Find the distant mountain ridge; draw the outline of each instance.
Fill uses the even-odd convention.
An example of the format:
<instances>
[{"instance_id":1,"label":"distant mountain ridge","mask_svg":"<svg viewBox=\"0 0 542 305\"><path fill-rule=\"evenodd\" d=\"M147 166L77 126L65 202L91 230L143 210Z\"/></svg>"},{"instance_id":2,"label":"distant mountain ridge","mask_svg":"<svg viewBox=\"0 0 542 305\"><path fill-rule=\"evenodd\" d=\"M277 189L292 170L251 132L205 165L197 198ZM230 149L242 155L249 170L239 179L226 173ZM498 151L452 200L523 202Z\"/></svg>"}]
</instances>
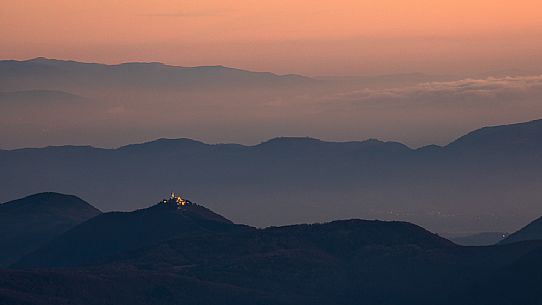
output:
<instances>
[{"instance_id":1,"label":"distant mountain ridge","mask_svg":"<svg viewBox=\"0 0 542 305\"><path fill-rule=\"evenodd\" d=\"M494 149L503 148L509 145L530 145L529 147L537 148L540 143L536 140L542 137L542 119L532 121L505 125L485 127L478 129L456 139L445 146L429 145L419 148L421 151L430 147L449 149L469 148L477 150L482 147L485 149ZM153 146L159 148L170 146L186 147L191 146L215 146L260 147L274 147L285 148L291 146L309 146L318 147L318 145L337 146L366 147L382 145L393 145L398 149L411 150L415 150L402 143L391 141L383 141L376 139L371 139L359 141L325 141L320 139L309 137L275 137L255 145L248 145L229 143L208 144L204 142L188 138L163 138L135 144L129 144L115 148L119 150L129 150L138 147ZM95 147L89 146L62 145L60 146L49 146L52 147ZM19 148L10 150L33 149L41 149L39 148Z\"/></svg>"},{"instance_id":2,"label":"distant mountain ridge","mask_svg":"<svg viewBox=\"0 0 542 305\"><path fill-rule=\"evenodd\" d=\"M279 75L268 72L255 72L221 66L205 66L189 67L173 66L155 62L136 62L111 65L103 64L51 59L41 57L22 61L12 60L0 60L0 90L24 90L30 88L38 88L57 89L72 86L79 86L83 85L93 87L97 86L122 88L128 86L187 89L194 88L228 87L233 85L252 86L279 86L308 84L316 81L306 77L292 74L288 75Z\"/></svg>"},{"instance_id":3,"label":"distant mountain ridge","mask_svg":"<svg viewBox=\"0 0 542 305\"><path fill-rule=\"evenodd\" d=\"M350 150L365 149L384 147L395 148L396 150L411 151L415 150L402 143L391 141L382 141L377 139L373 139L358 141L347 141L343 142L327 141L309 137L276 137L254 145L248 145L233 143L223 143L209 144L201 141L188 138L162 138L135 144L129 144L114 148L106 148L96 147L89 145L59 145L40 147L32 147L9 149L2 149L5 151L24 151L45 149L54 150L66 148L67 149L91 149L109 151L119 150L120 151L143 151L147 149L159 152L160 150L165 151L169 149L184 149L188 148L215 149L225 147L241 149L273 149L280 150L287 149L306 148L311 149L325 147L323 148L333 149L345 147Z\"/></svg>"}]
</instances>

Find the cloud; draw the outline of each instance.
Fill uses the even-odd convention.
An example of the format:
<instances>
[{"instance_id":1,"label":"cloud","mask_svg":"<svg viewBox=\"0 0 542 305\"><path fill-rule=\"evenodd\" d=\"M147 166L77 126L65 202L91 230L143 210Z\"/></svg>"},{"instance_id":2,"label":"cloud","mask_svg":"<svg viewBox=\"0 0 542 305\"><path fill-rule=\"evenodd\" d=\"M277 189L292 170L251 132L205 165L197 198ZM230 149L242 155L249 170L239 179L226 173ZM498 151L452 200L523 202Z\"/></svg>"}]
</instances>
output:
<instances>
[{"instance_id":1,"label":"cloud","mask_svg":"<svg viewBox=\"0 0 542 305\"><path fill-rule=\"evenodd\" d=\"M406 92L407 94L423 96L427 95L431 96L435 95L439 96L462 97L477 97L496 98L504 95L513 94L522 95L527 94L533 91L538 91L542 90L542 75L536 76L506 77L502 78L472 79L468 79L450 82L438 82L421 84Z\"/></svg>"},{"instance_id":2,"label":"cloud","mask_svg":"<svg viewBox=\"0 0 542 305\"><path fill-rule=\"evenodd\" d=\"M314 106L320 111L319 120L328 120L333 129L342 129L346 133L356 129L355 135L368 135L376 138L397 140L415 147L432 143L443 145L472 130L485 126L507 124L542 118L542 74L531 76L495 77L480 79L465 79L453 81L436 81L391 88L370 88L327 95Z\"/></svg>"},{"instance_id":3,"label":"cloud","mask_svg":"<svg viewBox=\"0 0 542 305\"><path fill-rule=\"evenodd\" d=\"M415 104L422 105L455 104L459 104L463 106L475 106L481 102L488 103L511 103L527 99L540 98L542 102L542 75L535 75L533 76L497 77L491 77L484 79L466 79L454 81L440 82L429 82L407 87L384 89L365 89L337 94L328 98L334 100L338 100L355 105L383 105L398 104L406 102L410 105Z\"/></svg>"}]
</instances>

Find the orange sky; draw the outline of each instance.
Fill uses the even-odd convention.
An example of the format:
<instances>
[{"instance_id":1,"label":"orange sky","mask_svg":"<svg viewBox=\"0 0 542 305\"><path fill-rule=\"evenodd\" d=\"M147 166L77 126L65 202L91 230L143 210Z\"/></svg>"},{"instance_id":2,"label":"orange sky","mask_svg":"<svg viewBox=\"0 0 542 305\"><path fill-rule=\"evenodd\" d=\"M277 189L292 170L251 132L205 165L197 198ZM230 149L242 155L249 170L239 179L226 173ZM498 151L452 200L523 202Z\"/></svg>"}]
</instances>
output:
<instances>
[{"instance_id":1,"label":"orange sky","mask_svg":"<svg viewBox=\"0 0 542 305\"><path fill-rule=\"evenodd\" d=\"M158 61L180 65L211 65L218 64L256 70L266 70L280 73L325 74L363 74L400 72L467 73L514 68L541 71L542 64L542 2L538 0L394 0L364 1L317 0L231 1L201 0L96 0L92 1L66 0L3 0L0 12L0 59L23 59L40 56L112 63L128 61Z\"/></svg>"}]
</instances>

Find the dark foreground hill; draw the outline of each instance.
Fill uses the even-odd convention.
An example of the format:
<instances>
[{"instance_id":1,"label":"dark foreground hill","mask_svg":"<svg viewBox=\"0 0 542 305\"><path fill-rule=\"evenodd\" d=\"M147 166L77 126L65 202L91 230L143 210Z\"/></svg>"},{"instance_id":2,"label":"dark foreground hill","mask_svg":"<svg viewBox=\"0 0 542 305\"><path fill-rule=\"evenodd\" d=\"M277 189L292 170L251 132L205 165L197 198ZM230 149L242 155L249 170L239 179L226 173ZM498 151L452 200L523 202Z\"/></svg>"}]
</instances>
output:
<instances>
[{"instance_id":1,"label":"dark foreground hill","mask_svg":"<svg viewBox=\"0 0 542 305\"><path fill-rule=\"evenodd\" d=\"M5 203L0 205L0 257L0 266L6 266L14 262L23 256L37 249L54 238L75 226L101 213L100 211L81 199L74 196L55 193L41 193Z\"/></svg>"},{"instance_id":2,"label":"dark foreground hill","mask_svg":"<svg viewBox=\"0 0 542 305\"><path fill-rule=\"evenodd\" d=\"M21 267L61 267L86 265L100 263L128 251L155 244L178 237L187 236L197 236L217 233L249 230L250 227L234 224L230 221L202 206L195 204L179 208L173 203L165 203L161 202L149 208L139 210L132 212L114 212L104 213L64 233L43 247L27 255L14 266Z\"/></svg>"},{"instance_id":3,"label":"dark foreground hill","mask_svg":"<svg viewBox=\"0 0 542 305\"><path fill-rule=\"evenodd\" d=\"M0 303L33 305L66 304L76 305L131 304L195 304L307 304L346 305L364 304L447 305L458 304L477 305L514 304L519 299L523 305L540 304L542 297L539 292L542 287L542 241L523 242L500 246L470 247L459 246L420 227L406 222L387 221L345 220L321 224L297 225L259 229L235 224L205 207L174 197L149 208L127 213L105 213L86 221L48 243L19 262L16 269L0 270Z\"/></svg>"},{"instance_id":4,"label":"dark foreground hill","mask_svg":"<svg viewBox=\"0 0 542 305\"><path fill-rule=\"evenodd\" d=\"M522 243L505 246L483 247L465 247L457 246L410 223L350 220L314 225L301 225L215 234L186 236L135 250L116 257L107 263L84 267L50 269L0 270L0 298L11 304L85 304L268 304L446 304L513 304L514 296L506 288L496 292L489 288L497 284L503 288L516 280L505 275L521 276L522 285L514 285L514 292L521 292L522 304L539 304L541 282L526 275L541 271L538 263L535 270L517 272L515 266L528 264L542 247L542 243Z\"/></svg>"},{"instance_id":5,"label":"dark foreground hill","mask_svg":"<svg viewBox=\"0 0 542 305\"><path fill-rule=\"evenodd\" d=\"M491 274L491 278L472 286L461 294L461 300L456 304L470 304L474 305L481 304L542 304L542 272L542 245L539 241L531 244L536 244L541 245L529 251L518 259L507 265L501 268L496 272ZM505 246L510 249L530 245L524 242Z\"/></svg>"},{"instance_id":6,"label":"dark foreground hill","mask_svg":"<svg viewBox=\"0 0 542 305\"><path fill-rule=\"evenodd\" d=\"M262 296L274 296L276 304L283 302L291 304L419 304L513 304L513 300L524 300L523 304L539 304L542 299L538 292L542 286L539 280L542 273L542 266L539 262L542 257L542 242L523 243L506 246L480 247L460 247L410 223L354 220L322 224L289 226L232 234L218 234L206 238L188 237L172 240L153 247L138 250L102 267L120 270L143 270L191 277L202 281L260 292ZM499 292L491 288L496 285L502 288Z\"/></svg>"}]
</instances>

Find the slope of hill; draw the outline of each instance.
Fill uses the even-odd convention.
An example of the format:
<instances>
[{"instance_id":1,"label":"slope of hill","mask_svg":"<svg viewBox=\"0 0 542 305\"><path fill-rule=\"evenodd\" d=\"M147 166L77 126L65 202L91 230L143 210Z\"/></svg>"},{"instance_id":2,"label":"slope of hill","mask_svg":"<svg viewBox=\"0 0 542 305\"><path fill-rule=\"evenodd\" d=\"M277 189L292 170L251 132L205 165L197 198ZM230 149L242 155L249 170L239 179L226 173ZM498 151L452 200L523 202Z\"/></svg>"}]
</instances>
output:
<instances>
[{"instance_id":1,"label":"slope of hill","mask_svg":"<svg viewBox=\"0 0 542 305\"><path fill-rule=\"evenodd\" d=\"M538 151L542 148L542 142L538 140L542 138L542 119L528 122L499 126L486 127L474 131L464 136L449 144L447 148L453 150L466 150L492 153L506 151L519 151L528 152L533 150Z\"/></svg>"},{"instance_id":2,"label":"slope of hill","mask_svg":"<svg viewBox=\"0 0 542 305\"><path fill-rule=\"evenodd\" d=\"M0 252L0 266L6 266L14 262L23 256L37 249L44 244L73 227L101 213L100 211L78 197L54 193L40 193L20 199L4 203L0 205L0 245L2 249Z\"/></svg>"},{"instance_id":3,"label":"slope of hill","mask_svg":"<svg viewBox=\"0 0 542 305\"><path fill-rule=\"evenodd\" d=\"M189 235L203 235L226 232L250 230L250 227L235 224L221 216L216 214L204 207L195 204L178 209L174 203L158 203L152 207L132 212L116 212L104 213L66 232L36 251L31 253L13 266L20 267L64 267L100 263L125 252L148 246L177 237Z\"/></svg>"},{"instance_id":4,"label":"slope of hill","mask_svg":"<svg viewBox=\"0 0 542 305\"><path fill-rule=\"evenodd\" d=\"M523 241L534 240L542 240L542 217L540 217L518 231L511 234L505 239L500 242L502 244L506 244Z\"/></svg>"},{"instance_id":5,"label":"slope of hill","mask_svg":"<svg viewBox=\"0 0 542 305\"><path fill-rule=\"evenodd\" d=\"M515 248L523 248L527 249L520 256L494 271L483 280L479 281L467 289L456 295L455 304L475 305L486 304L504 305L515 304L526 304L533 305L542 304L542 270L542 241L532 241L530 242L517 243L493 247L499 250L505 249L509 250Z\"/></svg>"}]
</instances>

